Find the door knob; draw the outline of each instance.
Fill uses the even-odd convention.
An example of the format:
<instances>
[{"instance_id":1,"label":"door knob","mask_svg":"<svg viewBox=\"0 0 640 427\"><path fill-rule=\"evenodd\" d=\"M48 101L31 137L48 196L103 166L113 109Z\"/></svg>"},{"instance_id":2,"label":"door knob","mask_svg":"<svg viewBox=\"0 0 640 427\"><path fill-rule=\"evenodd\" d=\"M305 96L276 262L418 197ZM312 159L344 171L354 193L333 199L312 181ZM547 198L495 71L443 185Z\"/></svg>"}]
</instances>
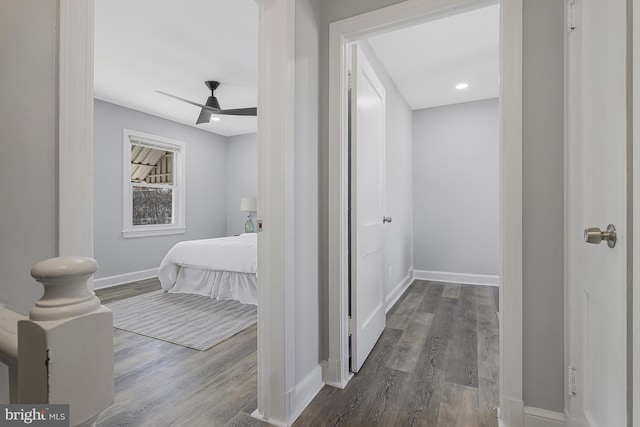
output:
<instances>
[{"instance_id":1,"label":"door knob","mask_svg":"<svg viewBox=\"0 0 640 427\"><path fill-rule=\"evenodd\" d=\"M392 221L392 217L388 216L383 216L383 224L387 223L391 223Z\"/></svg>"},{"instance_id":2,"label":"door knob","mask_svg":"<svg viewBox=\"0 0 640 427\"><path fill-rule=\"evenodd\" d=\"M584 230L584 238L585 242L594 244L598 244L605 239L609 248L614 248L617 242L617 237L616 228L610 223L607 227L606 231L601 231L600 228L588 228Z\"/></svg>"}]
</instances>

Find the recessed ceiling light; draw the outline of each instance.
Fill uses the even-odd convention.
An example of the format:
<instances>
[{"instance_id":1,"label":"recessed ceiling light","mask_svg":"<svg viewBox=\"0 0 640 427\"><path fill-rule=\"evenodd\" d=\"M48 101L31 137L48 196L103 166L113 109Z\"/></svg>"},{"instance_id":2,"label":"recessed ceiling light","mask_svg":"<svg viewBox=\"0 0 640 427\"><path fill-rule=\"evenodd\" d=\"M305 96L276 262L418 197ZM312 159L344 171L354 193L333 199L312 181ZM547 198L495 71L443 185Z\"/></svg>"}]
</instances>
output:
<instances>
[{"instance_id":1,"label":"recessed ceiling light","mask_svg":"<svg viewBox=\"0 0 640 427\"><path fill-rule=\"evenodd\" d=\"M468 88L469 85L466 83L460 83L455 86L456 89L461 90Z\"/></svg>"},{"instance_id":2,"label":"recessed ceiling light","mask_svg":"<svg viewBox=\"0 0 640 427\"><path fill-rule=\"evenodd\" d=\"M222 120L218 117L213 117L212 115L211 120L212 121L219 121Z\"/></svg>"}]
</instances>

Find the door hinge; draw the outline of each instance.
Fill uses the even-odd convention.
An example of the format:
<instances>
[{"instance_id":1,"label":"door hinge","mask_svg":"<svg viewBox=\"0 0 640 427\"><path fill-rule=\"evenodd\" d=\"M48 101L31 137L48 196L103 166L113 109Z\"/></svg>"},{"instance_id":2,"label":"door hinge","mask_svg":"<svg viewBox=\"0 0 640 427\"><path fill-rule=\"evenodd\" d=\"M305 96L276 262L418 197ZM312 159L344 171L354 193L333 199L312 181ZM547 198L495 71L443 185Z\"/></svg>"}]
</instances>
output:
<instances>
[{"instance_id":1,"label":"door hinge","mask_svg":"<svg viewBox=\"0 0 640 427\"><path fill-rule=\"evenodd\" d=\"M352 77L351 72L348 72L347 82L348 86L348 90L351 90L352 88Z\"/></svg>"},{"instance_id":2,"label":"door hinge","mask_svg":"<svg viewBox=\"0 0 640 427\"><path fill-rule=\"evenodd\" d=\"M567 7L567 32L569 32L573 31L576 27L576 22L577 18L576 13L576 7L575 0L568 0Z\"/></svg>"},{"instance_id":3,"label":"door hinge","mask_svg":"<svg viewBox=\"0 0 640 427\"><path fill-rule=\"evenodd\" d=\"M353 333L355 326L355 319L353 319L350 315L348 318L348 333L350 337Z\"/></svg>"},{"instance_id":4,"label":"door hinge","mask_svg":"<svg viewBox=\"0 0 640 427\"><path fill-rule=\"evenodd\" d=\"M577 391L576 388L576 370L572 366L568 366L568 381L567 385L568 395L573 396L575 396Z\"/></svg>"}]
</instances>

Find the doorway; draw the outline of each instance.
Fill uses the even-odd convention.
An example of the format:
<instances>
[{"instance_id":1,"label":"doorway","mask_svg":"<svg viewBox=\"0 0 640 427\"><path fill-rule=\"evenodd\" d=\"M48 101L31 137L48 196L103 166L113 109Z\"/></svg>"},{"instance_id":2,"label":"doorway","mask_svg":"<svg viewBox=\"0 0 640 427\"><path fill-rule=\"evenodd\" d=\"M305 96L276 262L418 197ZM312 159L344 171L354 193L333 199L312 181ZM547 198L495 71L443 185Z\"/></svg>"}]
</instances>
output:
<instances>
[{"instance_id":1,"label":"doorway","mask_svg":"<svg viewBox=\"0 0 640 427\"><path fill-rule=\"evenodd\" d=\"M330 326L327 383L343 388L351 377L348 366L348 278L348 228L347 193L348 189L347 72L348 58L346 54L348 44L360 41L370 36L475 9L496 3L479 1L475 2L458 2L442 7L413 2L398 5L332 24L330 28L330 129L329 164L340 165L340 172L329 182L330 224L329 318ZM501 279L500 298L501 325L506 325L500 329L500 406L503 419L507 422L518 412L522 413L522 320L520 304L522 293L522 206L521 202L522 194L522 141L521 48L522 2L505 0L501 4L501 22L500 139L500 258L499 275Z\"/></svg>"}]
</instances>

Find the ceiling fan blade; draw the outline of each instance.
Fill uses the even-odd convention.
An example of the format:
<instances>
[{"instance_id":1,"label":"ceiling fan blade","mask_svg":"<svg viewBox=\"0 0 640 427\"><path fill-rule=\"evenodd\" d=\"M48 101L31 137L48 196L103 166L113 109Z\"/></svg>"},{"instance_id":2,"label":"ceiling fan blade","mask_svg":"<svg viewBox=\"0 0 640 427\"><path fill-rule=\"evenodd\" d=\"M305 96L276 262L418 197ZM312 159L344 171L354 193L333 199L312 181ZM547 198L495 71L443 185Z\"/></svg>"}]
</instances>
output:
<instances>
[{"instance_id":1,"label":"ceiling fan blade","mask_svg":"<svg viewBox=\"0 0 640 427\"><path fill-rule=\"evenodd\" d=\"M225 110L216 108L203 104L202 104L183 98L161 91L156 91L157 93L182 101L201 108L202 109L200 115L196 124L205 123L201 120L205 111L209 112L209 118L211 114L226 115L249 116L257 116L257 108L255 107L244 108L234 109L225 109ZM213 96L209 97L208 104L210 99L213 99L217 105L217 100ZM207 122L210 120L206 120Z\"/></svg>"},{"instance_id":2,"label":"ceiling fan blade","mask_svg":"<svg viewBox=\"0 0 640 427\"><path fill-rule=\"evenodd\" d=\"M189 103L189 104L203 108L207 108L205 105L183 98L164 92L160 91L156 91L156 93L157 93L176 99Z\"/></svg>"},{"instance_id":3,"label":"ceiling fan blade","mask_svg":"<svg viewBox=\"0 0 640 427\"><path fill-rule=\"evenodd\" d=\"M251 108L229 109L219 110L215 112L212 111L213 114L226 115L250 116L256 116L257 114L257 108L255 107L249 107Z\"/></svg>"},{"instance_id":4,"label":"ceiling fan blade","mask_svg":"<svg viewBox=\"0 0 640 427\"><path fill-rule=\"evenodd\" d=\"M222 110L217 109L206 105L202 104L183 98L165 92L159 91L154 91L156 92L163 95L176 99L177 99L195 106L197 106L212 113L217 113Z\"/></svg>"},{"instance_id":5,"label":"ceiling fan blade","mask_svg":"<svg viewBox=\"0 0 640 427\"><path fill-rule=\"evenodd\" d=\"M209 123L211 118L211 111L207 111L209 110L203 108L200 112L199 116L196 122L196 125L204 123Z\"/></svg>"}]
</instances>

